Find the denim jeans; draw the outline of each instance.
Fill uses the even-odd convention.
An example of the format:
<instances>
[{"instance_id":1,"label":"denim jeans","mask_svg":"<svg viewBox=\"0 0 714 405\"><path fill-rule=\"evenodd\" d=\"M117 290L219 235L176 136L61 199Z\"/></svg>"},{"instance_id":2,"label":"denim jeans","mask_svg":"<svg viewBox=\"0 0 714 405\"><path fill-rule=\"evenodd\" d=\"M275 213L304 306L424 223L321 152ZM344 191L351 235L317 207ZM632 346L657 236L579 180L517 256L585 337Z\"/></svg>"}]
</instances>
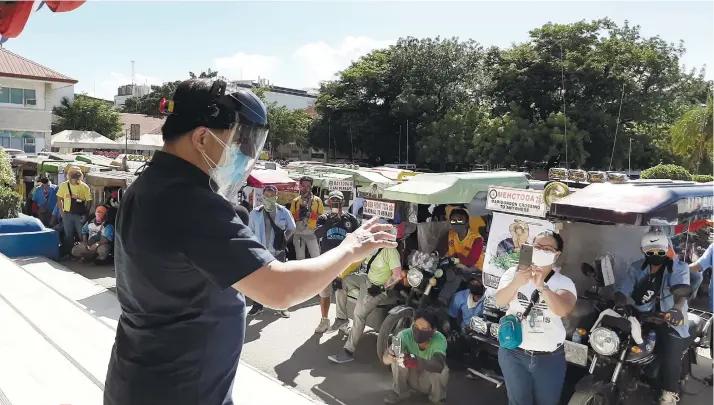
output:
<instances>
[{"instance_id":1,"label":"denim jeans","mask_svg":"<svg viewBox=\"0 0 714 405\"><path fill-rule=\"evenodd\" d=\"M690 300L696 298L697 294L698 291L703 281L703 273L698 271L696 272L690 272L690 284L693 290L692 296L691 296Z\"/></svg>"},{"instance_id":2,"label":"denim jeans","mask_svg":"<svg viewBox=\"0 0 714 405\"><path fill-rule=\"evenodd\" d=\"M498 356L501 369L506 385L509 405L558 405L560 399L566 371L565 353L562 347L549 355L532 356L518 349L512 350L501 347Z\"/></svg>"},{"instance_id":3,"label":"denim jeans","mask_svg":"<svg viewBox=\"0 0 714 405\"><path fill-rule=\"evenodd\" d=\"M82 217L79 215L67 212L62 212L62 219L64 230L65 235L65 239L63 249L68 253L71 251L75 240L75 236L81 240L83 223L82 222Z\"/></svg>"}]
</instances>

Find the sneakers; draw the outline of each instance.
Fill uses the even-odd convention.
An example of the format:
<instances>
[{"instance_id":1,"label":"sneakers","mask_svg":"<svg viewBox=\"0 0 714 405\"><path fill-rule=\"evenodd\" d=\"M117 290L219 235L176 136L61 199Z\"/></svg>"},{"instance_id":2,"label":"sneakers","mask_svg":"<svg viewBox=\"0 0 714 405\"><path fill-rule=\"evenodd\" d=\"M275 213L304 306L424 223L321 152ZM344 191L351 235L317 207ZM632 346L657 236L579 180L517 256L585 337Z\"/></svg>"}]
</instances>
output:
<instances>
[{"instance_id":1,"label":"sneakers","mask_svg":"<svg viewBox=\"0 0 714 405\"><path fill-rule=\"evenodd\" d=\"M321 318L320 322L318 326L315 330L315 333L320 334L322 334L326 332L330 327L330 323L328 318Z\"/></svg>"},{"instance_id":2,"label":"sneakers","mask_svg":"<svg viewBox=\"0 0 714 405\"><path fill-rule=\"evenodd\" d=\"M274 312L279 316L283 318L290 318L290 311L288 310L278 310Z\"/></svg>"},{"instance_id":3,"label":"sneakers","mask_svg":"<svg viewBox=\"0 0 714 405\"><path fill-rule=\"evenodd\" d=\"M264 307L255 305L253 305L247 315L250 317L253 317L259 315L264 312Z\"/></svg>"},{"instance_id":4,"label":"sneakers","mask_svg":"<svg viewBox=\"0 0 714 405\"><path fill-rule=\"evenodd\" d=\"M668 391L662 391L662 393L660 399L660 405L676 405L677 403L680 399L678 395L676 393Z\"/></svg>"},{"instance_id":5,"label":"sneakers","mask_svg":"<svg viewBox=\"0 0 714 405\"><path fill-rule=\"evenodd\" d=\"M347 363L353 361L354 359L354 355L348 351L344 349L341 353L334 355L328 356L328 359L333 362L339 364Z\"/></svg>"},{"instance_id":6,"label":"sneakers","mask_svg":"<svg viewBox=\"0 0 714 405\"><path fill-rule=\"evenodd\" d=\"M346 331L349 326L349 320L345 319L336 318L334 322L325 333L330 334L334 333L338 331L343 331L341 332L346 333Z\"/></svg>"},{"instance_id":7,"label":"sneakers","mask_svg":"<svg viewBox=\"0 0 714 405\"><path fill-rule=\"evenodd\" d=\"M399 396L396 392L392 391L384 398L384 403L389 404L397 404L402 402L406 400L411 396L409 395L405 395Z\"/></svg>"}]
</instances>

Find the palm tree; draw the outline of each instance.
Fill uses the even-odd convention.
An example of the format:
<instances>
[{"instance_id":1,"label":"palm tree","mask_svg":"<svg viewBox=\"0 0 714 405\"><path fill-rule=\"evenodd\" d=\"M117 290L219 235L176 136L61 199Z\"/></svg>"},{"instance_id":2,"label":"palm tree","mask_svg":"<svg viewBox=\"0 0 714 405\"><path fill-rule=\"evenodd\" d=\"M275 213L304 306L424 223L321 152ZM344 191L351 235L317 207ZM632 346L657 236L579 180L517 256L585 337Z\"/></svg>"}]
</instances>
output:
<instances>
[{"instance_id":1,"label":"palm tree","mask_svg":"<svg viewBox=\"0 0 714 405\"><path fill-rule=\"evenodd\" d=\"M709 94L706 104L692 107L689 111L685 112L675 124L670 128L670 133L674 152L684 157L693 173L699 173L699 166L711 158L714 127L713 119L714 117L714 105L711 94Z\"/></svg>"}]
</instances>

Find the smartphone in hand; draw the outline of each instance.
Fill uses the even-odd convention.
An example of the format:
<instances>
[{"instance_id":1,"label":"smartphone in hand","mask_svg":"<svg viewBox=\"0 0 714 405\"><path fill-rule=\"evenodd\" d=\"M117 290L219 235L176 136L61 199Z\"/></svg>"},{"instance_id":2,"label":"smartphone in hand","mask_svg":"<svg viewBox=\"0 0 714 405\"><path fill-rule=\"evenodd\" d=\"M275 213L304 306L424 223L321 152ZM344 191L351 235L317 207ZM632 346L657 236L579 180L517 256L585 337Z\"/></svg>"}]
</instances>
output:
<instances>
[{"instance_id":1,"label":"smartphone in hand","mask_svg":"<svg viewBox=\"0 0 714 405\"><path fill-rule=\"evenodd\" d=\"M532 264L533 250L533 246L530 244L522 244L520 250L520 254L519 259L518 270L522 270L531 266Z\"/></svg>"}]
</instances>

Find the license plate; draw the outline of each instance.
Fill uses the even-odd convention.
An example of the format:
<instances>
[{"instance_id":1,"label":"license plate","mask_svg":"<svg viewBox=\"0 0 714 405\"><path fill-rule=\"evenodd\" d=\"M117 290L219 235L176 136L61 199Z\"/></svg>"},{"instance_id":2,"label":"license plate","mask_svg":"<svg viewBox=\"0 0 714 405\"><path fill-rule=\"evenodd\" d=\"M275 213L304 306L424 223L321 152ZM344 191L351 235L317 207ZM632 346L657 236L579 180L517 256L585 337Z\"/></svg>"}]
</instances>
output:
<instances>
[{"instance_id":1,"label":"license plate","mask_svg":"<svg viewBox=\"0 0 714 405\"><path fill-rule=\"evenodd\" d=\"M585 367L587 366L588 362L588 346L570 341L565 340L564 344L565 356L567 362Z\"/></svg>"}]
</instances>

